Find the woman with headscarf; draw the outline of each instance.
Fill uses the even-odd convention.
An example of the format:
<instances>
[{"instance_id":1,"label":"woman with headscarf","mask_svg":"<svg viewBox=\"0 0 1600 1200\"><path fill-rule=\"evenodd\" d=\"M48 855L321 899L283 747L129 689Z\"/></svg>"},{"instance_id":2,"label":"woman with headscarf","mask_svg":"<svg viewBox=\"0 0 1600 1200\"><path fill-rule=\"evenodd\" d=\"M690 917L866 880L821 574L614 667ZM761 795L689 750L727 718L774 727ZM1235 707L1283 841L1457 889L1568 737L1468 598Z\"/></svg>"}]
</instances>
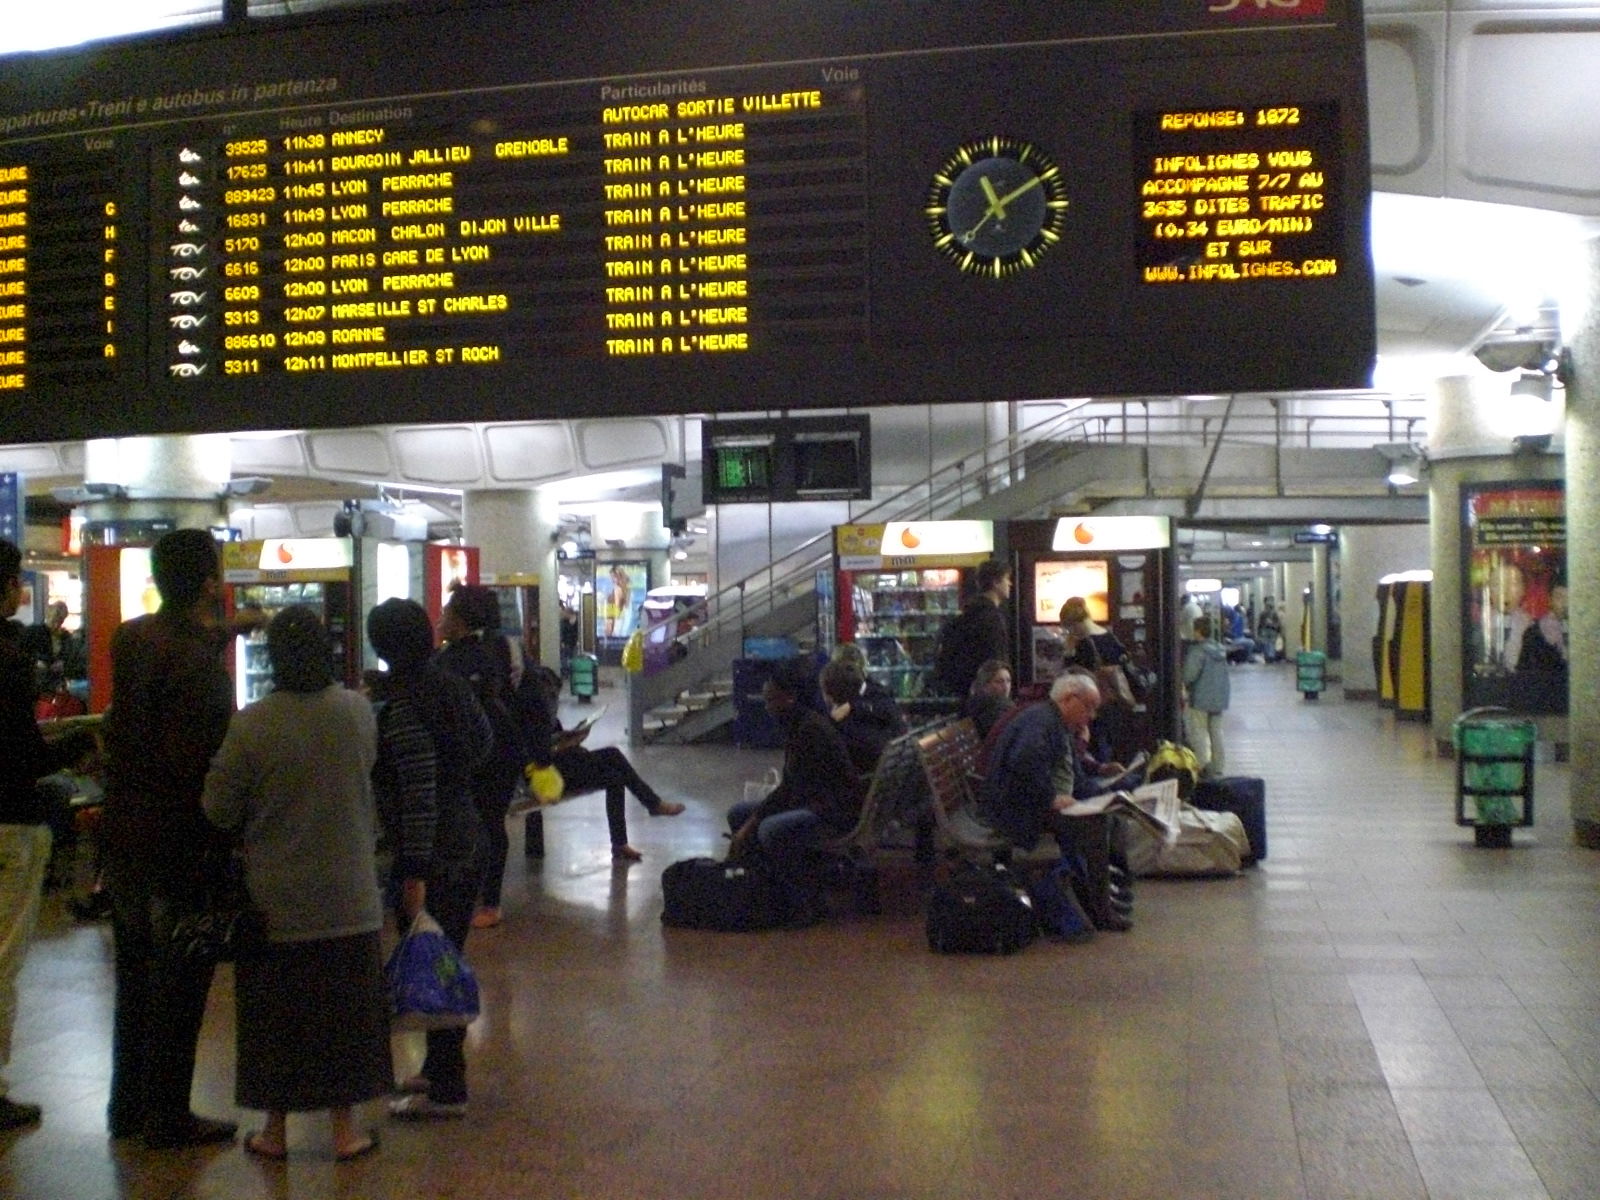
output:
<instances>
[{"instance_id":1,"label":"woman with headscarf","mask_svg":"<svg viewBox=\"0 0 1600 1200\"><path fill-rule=\"evenodd\" d=\"M243 1142L247 1152L276 1161L287 1157L287 1113L329 1110L335 1159L345 1161L372 1151L377 1138L356 1126L352 1106L387 1093L391 1085L388 1008L379 941L383 910L375 870L376 818L369 778L375 759L377 733L366 698L335 684L329 636L312 609L295 605L276 614L266 629L274 690L234 716L205 780L202 807L212 824L237 833L249 896L265 918L267 945L242 959L236 967L237 1049L236 1103L267 1112L266 1125Z\"/></svg>"}]
</instances>

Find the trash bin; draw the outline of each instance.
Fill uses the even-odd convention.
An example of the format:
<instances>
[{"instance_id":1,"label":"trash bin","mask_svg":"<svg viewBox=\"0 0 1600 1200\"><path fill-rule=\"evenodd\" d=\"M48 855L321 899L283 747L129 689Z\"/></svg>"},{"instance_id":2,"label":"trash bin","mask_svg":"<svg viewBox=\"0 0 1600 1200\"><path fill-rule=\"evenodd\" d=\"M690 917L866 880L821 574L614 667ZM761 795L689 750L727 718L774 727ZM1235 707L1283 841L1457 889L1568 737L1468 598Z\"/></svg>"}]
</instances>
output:
<instances>
[{"instance_id":1,"label":"trash bin","mask_svg":"<svg viewBox=\"0 0 1600 1200\"><path fill-rule=\"evenodd\" d=\"M570 693L581 702L588 703L598 692L598 658L590 653L579 653L572 656L570 664Z\"/></svg>"},{"instance_id":2,"label":"trash bin","mask_svg":"<svg viewBox=\"0 0 1600 1200\"><path fill-rule=\"evenodd\" d=\"M1324 687L1326 655L1323 651L1303 650L1296 653L1297 688L1307 700L1317 700Z\"/></svg>"},{"instance_id":3,"label":"trash bin","mask_svg":"<svg viewBox=\"0 0 1600 1200\"><path fill-rule=\"evenodd\" d=\"M1510 847L1512 828L1534 824L1533 768L1536 728L1534 722L1497 707L1479 707L1460 714L1452 726L1457 765L1456 824L1474 826L1477 846Z\"/></svg>"}]
</instances>

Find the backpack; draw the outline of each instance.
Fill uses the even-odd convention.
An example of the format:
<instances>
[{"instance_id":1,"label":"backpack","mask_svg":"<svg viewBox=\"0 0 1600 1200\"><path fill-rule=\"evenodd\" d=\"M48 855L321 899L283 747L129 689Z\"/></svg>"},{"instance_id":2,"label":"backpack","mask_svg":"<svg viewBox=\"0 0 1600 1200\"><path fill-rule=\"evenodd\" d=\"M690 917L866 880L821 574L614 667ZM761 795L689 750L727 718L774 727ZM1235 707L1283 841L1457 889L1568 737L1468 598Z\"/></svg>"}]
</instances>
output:
<instances>
[{"instance_id":1,"label":"backpack","mask_svg":"<svg viewBox=\"0 0 1600 1200\"><path fill-rule=\"evenodd\" d=\"M1163 739L1158 745L1146 764L1145 782L1151 783L1170 778L1177 779L1180 798L1186 801L1190 799L1199 780L1200 772L1198 759L1189 747Z\"/></svg>"}]
</instances>

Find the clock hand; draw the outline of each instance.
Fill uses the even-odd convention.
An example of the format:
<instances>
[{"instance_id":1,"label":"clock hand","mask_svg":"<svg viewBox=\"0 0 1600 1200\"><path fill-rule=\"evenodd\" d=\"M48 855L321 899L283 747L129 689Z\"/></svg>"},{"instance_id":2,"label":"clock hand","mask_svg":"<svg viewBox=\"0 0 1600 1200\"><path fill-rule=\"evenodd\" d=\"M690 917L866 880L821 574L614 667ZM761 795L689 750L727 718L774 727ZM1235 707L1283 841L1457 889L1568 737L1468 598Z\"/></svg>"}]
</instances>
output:
<instances>
[{"instance_id":1,"label":"clock hand","mask_svg":"<svg viewBox=\"0 0 1600 1200\"><path fill-rule=\"evenodd\" d=\"M1033 188L1042 185L1042 176L1035 175L1026 183L1016 188L1006 195L996 200L991 196L991 208L996 207L1000 209L999 216L1003 219L1005 206ZM986 185L989 180L985 177L983 181Z\"/></svg>"},{"instance_id":2,"label":"clock hand","mask_svg":"<svg viewBox=\"0 0 1600 1200\"><path fill-rule=\"evenodd\" d=\"M979 177L982 189L988 201L988 214L992 214L998 219L1004 220L1004 207L1005 201L999 197L990 179L986 174Z\"/></svg>"},{"instance_id":3,"label":"clock hand","mask_svg":"<svg viewBox=\"0 0 1600 1200\"><path fill-rule=\"evenodd\" d=\"M1042 177L1035 175L1027 182L1014 189L1003 197L998 195L987 175L980 177L980 184L988 201L988 207L982 218L959 239L965 244L969 244L991 217L1000 221L1004 221L1006 205L1025 194L1033 188L1042 185Z\"/></svg>"}]
</instances>

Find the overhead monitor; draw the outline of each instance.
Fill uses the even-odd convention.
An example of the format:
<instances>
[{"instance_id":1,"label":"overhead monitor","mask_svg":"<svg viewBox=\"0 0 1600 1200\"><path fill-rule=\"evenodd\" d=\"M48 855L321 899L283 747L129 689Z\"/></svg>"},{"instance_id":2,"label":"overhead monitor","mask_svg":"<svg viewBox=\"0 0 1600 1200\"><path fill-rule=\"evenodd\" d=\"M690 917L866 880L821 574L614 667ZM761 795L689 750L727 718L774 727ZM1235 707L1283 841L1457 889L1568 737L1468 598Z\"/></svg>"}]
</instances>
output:
<instances>
[{"instance_id":1,"label":"overhead monitor","mask_svg":"<svg viewBox=\"0 0 1600 1200\"><path fill-rule=\"evenodd\" d=\"M381 423L767 411L1100 394L1171 394L1365 386L1375 353L1363 24L1358 0L969 0L682 0L669 6L595 0L582 4L389 5L184 30L63 52L0 58L0 411L7 440ZM808 450L810 478L824 491L849 471L845 445Z\"/></svg>"}]
</instances>

